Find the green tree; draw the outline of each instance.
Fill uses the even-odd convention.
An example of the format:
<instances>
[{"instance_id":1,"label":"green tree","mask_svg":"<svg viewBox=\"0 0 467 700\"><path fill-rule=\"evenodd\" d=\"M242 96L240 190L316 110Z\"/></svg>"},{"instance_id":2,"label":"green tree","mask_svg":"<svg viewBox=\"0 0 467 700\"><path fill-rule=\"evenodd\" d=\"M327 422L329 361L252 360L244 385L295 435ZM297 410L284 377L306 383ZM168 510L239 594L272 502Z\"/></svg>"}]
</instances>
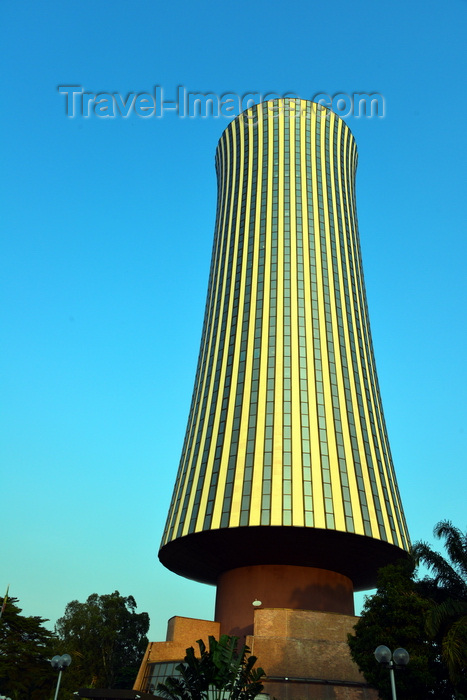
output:
<instances>
[{"instance_id":1,"label":"green tree","mask_svg":"<svg viewBox=\"0 0 467 700\"><path fill-rule=\"evenodd\" d=\"M56 641L53 633L43 626L47 620L37 616L21 616L22 609L18 607L16 598L9 598L0 621L0 693L16 700L43 700L51 695L57 675L53 670L50 664L50 659L53 655Z\"/></svg>"},{"instance_id":2,"label":"green tree","mask_svg":"<svg viewBox=\"0 0 467 700\"><path fill-rule=\"evenodd\" d=\"M55 628L56 633L61 642L61 648L72 656L73 661L63 678L64 687L76 691L79 687L96 688L132 688L148 641L146 634L149 628L149 617L147 613L136 613L136 602L132 596L124 597L116 591L107 595L90 595L84 604L75 600L70 602L66 607L64 616L57 621Z\"/></svg>"},{"instance_id":3,"label":"green tree","mask_svg":"<svg viewBox=\"0 0 467 700\"><path fill-rule=\"evenodd\" d=\"M426 631L432 639L437 640L441 645L443 659L448 669L450 679L458 692L467 693L467 599L467 533L463 533L449 521L441 521L434 527L434 536L444 540L447 559L424 542L414 544L413 553L417 562L423 562L432 575L420 580L419 589L432 600L432 604L426 615L425 622Z\"/></svg>"},{"instance_id":4,"label":"green tree","mask_svg":"<svg viewBox=\"0 0 467 700\"><path fill-rule=\"evenodd\" d=\"M167 678L165 683L158 684L156 693L169 700L223 700L227 698L231 700L252 700L264 689L261 680L265 675L262 668L253 669L257 660L255 656L251 656L249 648L245 645L238 649L238 638L222 634L218 642L214 637L209 636L209 649L201 639L197 641L199 648L199 657L195 655L194 647L187 648L184 662L175 667L179 675Z\"/></svg>"},{"instance_id":5,"label":"green tree","mask_svg":"<svg viewBox=\"0 0 467 700\"><path fill-rule=\"evenodd\" d=\"M391 700L390 679L388 669L377 662L373 654L377 646L384 644L393 651L399 647L406 648L410 655L410 662L404 670L396 671L396 683L400 697L416 700L451 700L454 696L454 690L448 679L446 669L441 659L441 646L429 636L425 630L425 619L432 605L429 599L420 594L417 589L417 583L414 579L415 566L413 561L403 561L398 564L380 569L377 592L372 596L367 598L359 621L354 627L355 635L349 635L348 640L352 657L369 683L376 687L382 700Z\"/></svg>"}]
</instances>

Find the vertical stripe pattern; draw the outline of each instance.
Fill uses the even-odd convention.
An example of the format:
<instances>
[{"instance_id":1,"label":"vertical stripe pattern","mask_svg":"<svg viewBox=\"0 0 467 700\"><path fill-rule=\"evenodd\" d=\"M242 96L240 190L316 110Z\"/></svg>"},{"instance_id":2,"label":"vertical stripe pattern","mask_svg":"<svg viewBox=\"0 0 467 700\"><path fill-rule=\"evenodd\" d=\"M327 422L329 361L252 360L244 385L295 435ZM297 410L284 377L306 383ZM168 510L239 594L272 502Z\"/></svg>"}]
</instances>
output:
<instances>
[{"instance_id":1,"label":"vertical stripe pattern","mask_svg":"<svg viewBox=\"0 0 467 700\"><path fill-rule=\"evenodd\" d=\"M315 103L285 98L254 106L235 119L224 131L217 148L218 203L210 277L200 353L186 435L162 545L188 534L214 529L261 525L310 527L366 535L408 550L409 540L389 448L375 367L361 262L355 201L356 145L349 128L339 117Z\"/></svg>"}]
</instances>

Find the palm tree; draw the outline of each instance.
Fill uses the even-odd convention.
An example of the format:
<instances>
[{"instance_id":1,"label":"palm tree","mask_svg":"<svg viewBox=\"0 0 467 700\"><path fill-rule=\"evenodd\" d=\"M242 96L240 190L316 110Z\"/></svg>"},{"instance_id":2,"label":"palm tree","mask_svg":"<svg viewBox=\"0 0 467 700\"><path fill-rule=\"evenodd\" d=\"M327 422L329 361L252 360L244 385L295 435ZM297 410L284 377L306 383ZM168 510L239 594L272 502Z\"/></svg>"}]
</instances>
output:
<instances>
[{"instance_id":1,"label":"palm tree","mask_svg":"<svg viewBox=\"0 0 467 700\"><path fill-rule=\"evenodd\" d=\"M417 562L423 562L434 577L426 577L419 583L423 591L432 599L433 603L426 616L426 631L434 638L441 638L442 655L448 669L451 682L460 689L460 685L467 674L467 534L463 533L449 521L441 521L434 527L434 535L439 539L443 539L448 558L435 551L425 542L416 543L413 548L413 553Z\"/></svg>"},{"instance_id":2,"label":"palm tree","mask_svg":"<svg viewBox=\"0 0 467 700\"><path fill-rule=\"evenodd\" d=\"M167 678L165 683L158 683L157 694L170 700L252 700L264 689L260 679L266 676L262 668L253 669L257 660L255 656L250 656L250 649L245 645L237 649L238 638L227 635L221 635L219 641L209 636L209 650L201 639L197 641L201 655L196 657L193 647L187 648L184 662L176 666L177 676Z\"/></svg>"}]
</instances>

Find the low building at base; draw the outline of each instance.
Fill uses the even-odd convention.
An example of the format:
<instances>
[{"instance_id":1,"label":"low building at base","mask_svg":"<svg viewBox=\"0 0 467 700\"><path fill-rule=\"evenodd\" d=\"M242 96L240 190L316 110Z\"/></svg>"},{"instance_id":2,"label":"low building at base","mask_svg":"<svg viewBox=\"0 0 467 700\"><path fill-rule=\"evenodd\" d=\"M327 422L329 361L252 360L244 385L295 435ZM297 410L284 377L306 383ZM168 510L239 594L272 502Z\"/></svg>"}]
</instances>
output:
<instances>
[{"instance_id":1,"label":"low building at base","mask_svg":"<svg viewBox=\"0 0 467 700\"><path fill-rule=\"evenodd\" d=\"M256 665L263 667L267 675L264 684L264 693L278 700L377 700L378 693L368 685L351 659L346 637L352 630L358 618L352 615L308 610L259 607L253 610L253 634L246 636L246 643L258 660ZM169 620L166 642L153 642L149 644L133 689L157 696L157 685L175 672L175 667L183 660L187 648L191 646L198 650L197 640L202 638L207 646L209 635L220 638L220 623L181 617L174 617Z\"/></svg>"}]
</instances>

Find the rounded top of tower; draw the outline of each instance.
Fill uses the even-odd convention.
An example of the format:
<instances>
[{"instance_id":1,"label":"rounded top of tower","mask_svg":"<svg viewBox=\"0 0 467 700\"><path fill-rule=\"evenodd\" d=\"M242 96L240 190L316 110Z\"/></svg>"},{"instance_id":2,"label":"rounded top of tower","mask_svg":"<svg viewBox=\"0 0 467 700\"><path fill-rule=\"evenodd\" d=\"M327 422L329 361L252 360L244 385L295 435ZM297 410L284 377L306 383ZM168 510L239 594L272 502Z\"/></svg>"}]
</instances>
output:
<instances>
[{"instance_id":1,"label":"rounded top of tower","mask_svg":"<svg viewBox=\"0 0 467 700\"><path fill-rule=\"evenodd\" d=\"M319 118L324 119L332 118L342 123L342 125L350 134L353 141L356 140L350 128L343 118L327 107L317 102L300 98L283 97L269 100L253 104L245 109L233 119L223 131L219 140L221 140L226 131L230 129L234 123L242 119L247 124L254 126L261 120L275 119L285 115L291 119L302 118L306 120L310 120Z\"/></svg>"}]
</instances>

